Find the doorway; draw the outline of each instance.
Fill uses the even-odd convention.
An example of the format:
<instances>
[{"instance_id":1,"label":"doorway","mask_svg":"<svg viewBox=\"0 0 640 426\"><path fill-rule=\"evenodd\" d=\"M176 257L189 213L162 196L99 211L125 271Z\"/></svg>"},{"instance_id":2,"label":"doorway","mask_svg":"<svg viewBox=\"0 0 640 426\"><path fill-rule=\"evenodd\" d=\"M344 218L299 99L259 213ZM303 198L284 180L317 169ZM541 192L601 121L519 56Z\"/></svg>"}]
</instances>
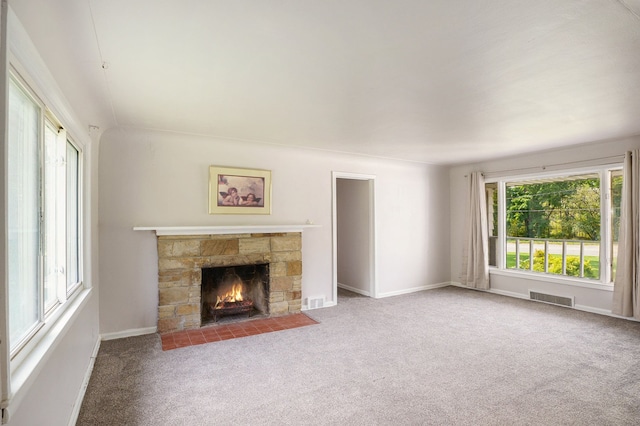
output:
<instances>
[{"instance_id":1,"label":"doorway","mask_svg":"<svg viewBox=\"0 0 640 426\"><path fill-rule=\"evenodd\" d=\"M375 176L341 172L333 172L333 300L338 303L338 287L343 294L345 290L363 296L377 298L376 271L375 218Z\"/></svg>"}]
</instances>

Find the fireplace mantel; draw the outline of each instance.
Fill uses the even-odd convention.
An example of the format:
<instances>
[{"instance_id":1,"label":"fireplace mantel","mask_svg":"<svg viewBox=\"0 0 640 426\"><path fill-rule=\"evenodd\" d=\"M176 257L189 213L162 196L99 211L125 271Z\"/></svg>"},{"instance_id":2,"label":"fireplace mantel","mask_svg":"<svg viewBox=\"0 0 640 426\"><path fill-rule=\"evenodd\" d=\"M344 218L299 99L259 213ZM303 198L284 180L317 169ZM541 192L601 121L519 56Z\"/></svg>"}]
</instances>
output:
<instances>
[{"instance_id":1,"label":"fireplace mantel","mask_svg":"<svg viewBox=\"0 0 640 426\"><path fill-rule=\"evenodd\" d=\"M306 224L286 224L284 225L246 225L200 226L182 226L160 227L134 227L133 231L155 231L156 235L161 236L198 235L216 235L231 234L254 233L271 233L294 232L302 232L303 229L320 227L320 225Z\"/></svg>"}]
</instances>

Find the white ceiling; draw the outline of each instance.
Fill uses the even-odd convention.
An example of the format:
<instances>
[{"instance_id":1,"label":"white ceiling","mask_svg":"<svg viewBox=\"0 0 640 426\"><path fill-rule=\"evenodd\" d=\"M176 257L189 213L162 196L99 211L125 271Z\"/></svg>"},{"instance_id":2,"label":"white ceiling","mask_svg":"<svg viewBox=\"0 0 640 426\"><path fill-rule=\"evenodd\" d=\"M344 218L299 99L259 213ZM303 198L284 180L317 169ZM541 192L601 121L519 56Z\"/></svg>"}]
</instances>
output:
<instances>
[{"instance_id":1,"label":"white ceiling","mask_svg":"<svg viewBox=\"0 0 640 426\"><path fill-rule=\"evenodd\" d=\"M154 129L348 152L438 164L464 163L549 148L640 134L640 0L204 0L8 0L39 49L41 54L81 119L104 130L116 126Z\"/></svg>"}]
</instances>

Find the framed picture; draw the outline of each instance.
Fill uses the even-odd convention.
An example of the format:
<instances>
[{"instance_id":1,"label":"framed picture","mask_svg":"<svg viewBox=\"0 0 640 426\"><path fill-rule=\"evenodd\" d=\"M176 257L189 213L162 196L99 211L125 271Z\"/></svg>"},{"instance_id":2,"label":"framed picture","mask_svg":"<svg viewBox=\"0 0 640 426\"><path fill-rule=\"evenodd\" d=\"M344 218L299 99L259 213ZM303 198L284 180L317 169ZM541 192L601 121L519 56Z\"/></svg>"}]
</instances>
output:
<instances>
[{"instance_id":1,"label":"framed picture","mask_svg":"<svg viewBox=\"0 0 640 426\"><path fill-rule=\"evenodd\" d=\"M209 171L209 214L271 214L271 171L267 170L210 166Z\"/></svg>"}]
</instances>

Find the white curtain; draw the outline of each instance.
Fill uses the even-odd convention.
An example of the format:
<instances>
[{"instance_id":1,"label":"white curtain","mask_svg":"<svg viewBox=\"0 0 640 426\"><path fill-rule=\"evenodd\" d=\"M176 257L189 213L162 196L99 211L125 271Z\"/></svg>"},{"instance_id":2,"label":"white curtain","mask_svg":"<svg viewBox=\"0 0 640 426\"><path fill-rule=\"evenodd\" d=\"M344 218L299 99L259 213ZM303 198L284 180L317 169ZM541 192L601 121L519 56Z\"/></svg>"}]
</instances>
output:
<instances>
[{"instance_id":1,"label":"white curtain","mask_svg":"<svg viewBox=\"0 0 640 426\"><path fill-rule=\"evenodd\" d=\"M463 251L463 261L461 277L462 284L471 287L481 289L489 289L490 285L489 281L488 262L488 235L487 212L484 177L481 172L473 172L468 176L469 188L469 208L467 221L466 234Z\"/></svg>"},{"instance_id":2,"label":"white curtain","mask_svg":"<svg viewBox=\"0 0 640 426\"><path fill-rule=\"evenodd\" d=\"M640 209L638 204L640 200L640 183L639 179L640 171L640 150L635 149L626 153L624 162L619 241L618 247L617 266L614 287L612 313L620 315L640 319Z\"/></svg>"}]
</instances>

